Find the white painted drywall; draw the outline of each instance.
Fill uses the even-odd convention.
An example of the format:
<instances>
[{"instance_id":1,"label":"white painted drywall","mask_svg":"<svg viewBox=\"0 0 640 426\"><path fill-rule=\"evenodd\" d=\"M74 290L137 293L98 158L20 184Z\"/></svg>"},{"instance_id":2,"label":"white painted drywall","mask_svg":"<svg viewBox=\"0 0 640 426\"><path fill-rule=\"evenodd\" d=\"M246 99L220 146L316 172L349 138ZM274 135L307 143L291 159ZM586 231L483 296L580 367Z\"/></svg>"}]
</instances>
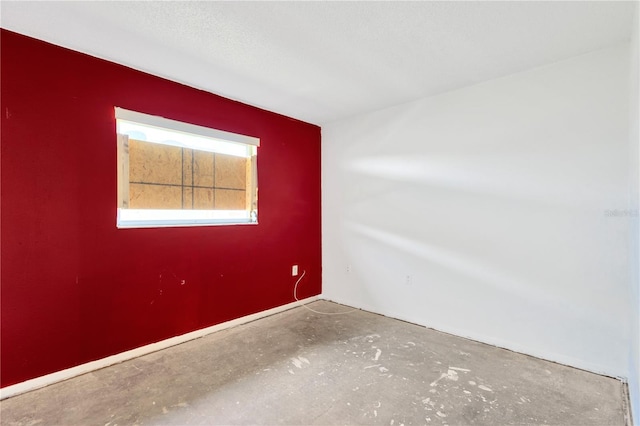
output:
<instances>
[{"instance_id":1,"label":"white painted drywall","mask_svg":"<svg viewBox=\"0 0 640 426\"><path fill-rule=\"evenodd\" d=\"M630 49L631 64L630 71L630 149L630 211L634 214L630 215L631 227L630 237L631 242L630 295L629 299L631 314L630 320L631 328L631 339L632 343L629 355L629 388L634 422L636 426L640 426L640 219L638 215L640 210L640 74L640 4L636 3L636 8L634 14L634 21Z\"/></svg>"},{"instance_id":2,"label":"white painted drywall","mask_svg":"<svg viewBox=\"0 0 640 426\"><path fill-rule=\"evenodd\" d=\"M323 126L323 291L326 298L441 330L602 373L627 377L630 340L629 307L629 220L607 214L628 209L629 179L628 139L629 119L629 47L627 43L521 73Z\"/></svg>"}]
</instances>

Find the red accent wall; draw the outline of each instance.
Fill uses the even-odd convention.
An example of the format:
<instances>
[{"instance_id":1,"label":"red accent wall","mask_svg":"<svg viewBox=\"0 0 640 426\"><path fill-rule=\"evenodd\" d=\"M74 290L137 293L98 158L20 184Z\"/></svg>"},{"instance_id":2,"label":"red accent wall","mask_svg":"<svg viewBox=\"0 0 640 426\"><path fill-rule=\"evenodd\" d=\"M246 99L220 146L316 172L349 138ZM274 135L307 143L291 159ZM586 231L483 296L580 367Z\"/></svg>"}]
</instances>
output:
<instances>
[{"instance_id":1,"label":"red accent wall","mask_svg":"<svg viewBox=\"0 0 640 426\"><path fill-rule=\"evenodd\" d=\"M2 387L294 301L291 265L297 263L307 273L299 289L299 298L321 293L320 127L312 125L4 30L1 35L1 383ZM114 106L261 138L258 159L259 193L259 224L184 228L116 229L116 150Z\"/></svg>"}]
</instances>

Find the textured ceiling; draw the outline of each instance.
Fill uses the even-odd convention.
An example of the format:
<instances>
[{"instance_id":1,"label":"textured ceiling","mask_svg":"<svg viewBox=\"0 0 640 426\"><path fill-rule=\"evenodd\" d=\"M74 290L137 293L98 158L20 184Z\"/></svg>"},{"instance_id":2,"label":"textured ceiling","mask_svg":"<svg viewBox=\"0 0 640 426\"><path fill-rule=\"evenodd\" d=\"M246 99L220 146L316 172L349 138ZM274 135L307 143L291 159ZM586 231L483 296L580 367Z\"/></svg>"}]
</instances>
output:
<instances>
[{"instance_id":1,"label":"textured ceiling","mask_svg":"<svg viewBox=\"0 0 640 426\"><path fill-rule=\"evenodd\" d=\"M201 2L2 2L0 20L3 28L25 34L306 121L319 124L401 103L532 68L628 40L631 32L633 2Z\"/></svg>"}]
</instances>

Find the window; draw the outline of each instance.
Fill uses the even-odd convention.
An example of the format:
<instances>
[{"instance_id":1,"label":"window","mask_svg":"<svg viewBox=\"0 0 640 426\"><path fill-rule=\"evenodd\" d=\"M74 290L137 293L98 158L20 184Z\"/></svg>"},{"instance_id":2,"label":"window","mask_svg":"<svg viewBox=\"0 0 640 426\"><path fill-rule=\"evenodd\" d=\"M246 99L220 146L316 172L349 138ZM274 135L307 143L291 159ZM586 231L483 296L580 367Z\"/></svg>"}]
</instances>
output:
<instances>
[{"instance_id":1,"label":"window","mask_svg":"<svg viewBox=\"0 0 640 426\"><path fill-rule=\"evenodd\" d=\"M117 134L118 160L118 184L117 227L124 228L257 223L257 148L260 142L258 138L241 135L153 116L115 107Z\"/></svg>"}]
</instances>

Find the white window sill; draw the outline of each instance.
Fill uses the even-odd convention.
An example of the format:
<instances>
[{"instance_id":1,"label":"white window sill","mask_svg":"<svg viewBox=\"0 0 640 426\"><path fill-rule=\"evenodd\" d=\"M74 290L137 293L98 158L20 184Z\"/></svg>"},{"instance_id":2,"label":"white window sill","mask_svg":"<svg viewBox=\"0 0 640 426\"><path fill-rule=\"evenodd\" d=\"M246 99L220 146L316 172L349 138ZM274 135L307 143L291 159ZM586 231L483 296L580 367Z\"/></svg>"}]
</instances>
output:
<instances>
[{"instance_id":1,"label":"white window sill","mask_svg":"<svg viewBox=\"0 0 640 426\"><path fill-rule=\"evenodd\" d=\"M256 225L258 221L252 221L249 212L242 210L165 210L143 209L119 209L117 213L117 229L138 228L175 227L207 226L228 225Z\"/></svg>"}]
</instances>

